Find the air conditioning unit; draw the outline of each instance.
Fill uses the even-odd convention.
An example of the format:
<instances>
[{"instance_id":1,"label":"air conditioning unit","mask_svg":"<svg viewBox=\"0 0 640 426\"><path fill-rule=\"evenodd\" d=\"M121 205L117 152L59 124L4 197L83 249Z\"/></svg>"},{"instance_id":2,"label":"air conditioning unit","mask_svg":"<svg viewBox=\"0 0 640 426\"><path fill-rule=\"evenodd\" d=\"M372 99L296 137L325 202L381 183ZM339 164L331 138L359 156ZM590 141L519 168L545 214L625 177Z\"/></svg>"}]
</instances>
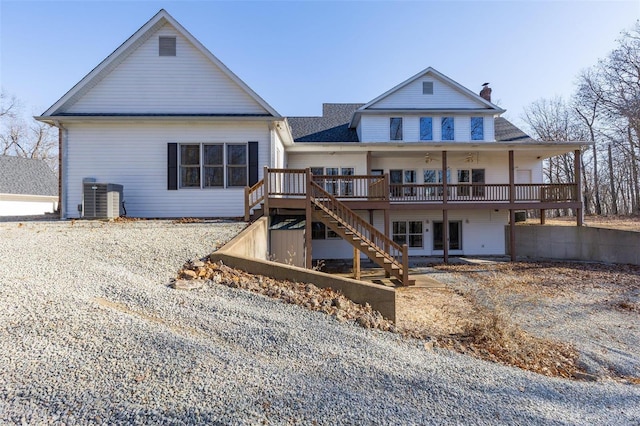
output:
<instances>
[{"instance_id":1,"label":"air conditioning unit","mask_svg":"<svg viewBox=\"0 0 640 426\"><path fill-rule=\"evenodd\" d=\"M83 181L83 194L82 217L89 219L108 219L120 217L123 198L123 186L118 184L108 183L100 183Z\"/></svg>"}]
</instances>

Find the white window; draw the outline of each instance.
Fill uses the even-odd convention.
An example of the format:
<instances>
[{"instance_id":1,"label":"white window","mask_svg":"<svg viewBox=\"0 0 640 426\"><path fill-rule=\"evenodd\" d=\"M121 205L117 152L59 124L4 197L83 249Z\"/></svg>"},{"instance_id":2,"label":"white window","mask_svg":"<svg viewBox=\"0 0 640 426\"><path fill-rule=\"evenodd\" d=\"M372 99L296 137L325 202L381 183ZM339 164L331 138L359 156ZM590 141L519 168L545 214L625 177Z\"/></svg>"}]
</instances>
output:
<instances>
[{"instance_id":1,"label":"white window","mask_svg":"<svg viewBox=\"0 0 640 426\"><path fill-rule=\"evenodd\" d=\"M191 144L181 144L179 149L180 161L180 188L202 188L243 187L247 186L248 178L247 144L223 144L193 143Z\"/></svg>"},{"instance_id":2,"label":"white window","mask_svg":"<svg viewBox=\"0 0 640 426\"><path fill-rule=\"evenodd\" d=\"M399 141L403 140L403 119L400 117L391 117L390 120L390 140L399 140Z\"/></svg>"},{"instance_id":3,"label":"white window","mask_svg":"<svg viewBox=\"0 0 640 426\"><path fill-rule=\"evenodd\" d=\"M393 224L392 237L393 241L400 245L406 244L411 248L423 248L423 225L422 221L394 221Z\"/></svg>"},{"instance_id":4,"label":"white window","mask_svg":"<svg viewBox=\"0 0 640 426\"><path fill-rule=\"evenodd\" d=\"M325 176L319 180L315 178L315 180L320 186L324 186L324 189L332 195L340 197L350 197L354 195L353 190L353 178L347 177L354 175L355 168L351 167L310 167L313 176Z\"/></svg>"},{"instance_id":5,"label":"white window","mask_svg":"<svg viewBox=\"0 0 640 426\"><path fill-rule=\"evenodd\" d=\"M463 196L467 197L471 195L475 197L484 197L485 170L486 169L459 169L457 172L457 177L458 181L457 192L458 196Z\"/></svg>"},{"instance_id":6,"label":"white window","mask_svg":"<svg viewBox=\"0 0 640 426\"><path fill-rule=\"evenodd\" d=\"M484 140L484 117L471 117L471 140L477 141L478 140Z\"/></svg>"},{"instance_id":7,"label":"white window","mask_svg":"<svg viewBox=\"0 0 640 426\"><path fill-rule=\"evenodd\" d=\"M426 95L432 95L433 93L433 82L429 81L424 81L423 84L423 94Z\"/></svg>"},{"instance_id":8,"label":"white window","mask_svg":"<svg viewBox=\"0 0 640 426\"><path fill-rule=\"evenodd\" d=\"M444 141L453 141L455 137L454 126L454 117L442 117L441 122L441 139Z\"/></svg>"},{"instance_id":9,"label":"white window","mask_svg":"<svg viewBox=\"0 0 640 426\"><path fill-rule=\"evenodd\" d=\"M442 169L425 169L423 172L423 182L429 184L443 184L443 173ZM437 195L438 197L442 197L443 193L442 187L438 187L436 192L435 188L426 188L426 197L433 197ZM448 168L446 176L448 184L451 184L451 172ZM450 195L451 192L449 187L446 194Z\"/></svg>"},{"instance_id":10,"label":"white window","mask_svg":"<svg viewBox=\"0 0 640 426\"><path fill-rule=\"evenodd\" d=\"M416 170L402 170L398 169L389 171L390 178L391 192L392 196L396 197L405 196L416 196Z\"/></svg>"}]
</instances>

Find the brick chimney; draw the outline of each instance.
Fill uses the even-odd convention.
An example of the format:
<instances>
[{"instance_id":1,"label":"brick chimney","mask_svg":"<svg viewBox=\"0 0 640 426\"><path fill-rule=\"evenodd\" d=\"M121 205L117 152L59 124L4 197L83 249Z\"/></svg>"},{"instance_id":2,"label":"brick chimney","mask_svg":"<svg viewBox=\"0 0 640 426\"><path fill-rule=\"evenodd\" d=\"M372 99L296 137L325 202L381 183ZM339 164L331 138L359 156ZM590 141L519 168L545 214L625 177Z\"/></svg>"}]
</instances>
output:
<instances>
[{"instance_id":1,"label":"brick chimney","mask_svg":"<svg viewBox=\"0 0 640 426\"><path fill-rule=\"evenodd\" d=\"M486 83L482 84L483 87L479 94L481 97L489 102L491 102L491 94L492 90L489 86L488 88L489 83Z\"/></svg>"}]
</instances>

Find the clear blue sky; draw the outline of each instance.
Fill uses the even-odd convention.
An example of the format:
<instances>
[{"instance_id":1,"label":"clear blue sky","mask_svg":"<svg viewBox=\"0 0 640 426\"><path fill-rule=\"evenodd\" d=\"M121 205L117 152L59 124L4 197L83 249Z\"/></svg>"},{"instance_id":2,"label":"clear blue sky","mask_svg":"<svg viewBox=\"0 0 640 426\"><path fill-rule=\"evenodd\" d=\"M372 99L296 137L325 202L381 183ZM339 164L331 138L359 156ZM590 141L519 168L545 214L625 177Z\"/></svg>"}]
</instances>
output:
<instances>
[{"instance_id":1,"label":"clear blue sky","mask_svg":"<svg viewBox=\"0 0 640 426\"><path fill-rule=\"evenodd\" d=\"M51 105L159 10L164 8L213 53L280 113L287 116L320 115L322 102L367 102L430 65L473 91L479 91L483 82L491 82L493 100L508 110L505 116L518 124L524 107L537 99L571 95L576 76L582 69L594 64L612 49L621 31L630 28L640 16L640 1L485 1L467 2L399 1L353 2L199 1L162 2L152 1L0 1L0 83L4 90L20 98L28 112L41 113Z\"/></svg>"}]
</instances>

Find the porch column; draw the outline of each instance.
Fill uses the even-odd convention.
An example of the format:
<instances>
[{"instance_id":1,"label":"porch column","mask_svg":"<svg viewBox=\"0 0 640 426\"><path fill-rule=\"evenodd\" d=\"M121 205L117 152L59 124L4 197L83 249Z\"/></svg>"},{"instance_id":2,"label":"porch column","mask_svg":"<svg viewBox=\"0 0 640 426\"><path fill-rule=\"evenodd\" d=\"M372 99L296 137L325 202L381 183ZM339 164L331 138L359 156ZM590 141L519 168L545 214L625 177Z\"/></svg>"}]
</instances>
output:
<instances>
[{"instance_id":1,"label":"porch column","mask_svg":"<svg viewBox=\"0 0 640 426\"><path fill-rule=\"evenodd\" d=\"M371 174L372 166L371 168L372 160L372 156L371 151L367 151L366 158L366 173L367 175L371 175Z\"/></svg>"},{"instance_id":2,"label":"porch column","mask_svg":"<svg viewBox=\"0 0 640 426\"><path fill-rule=\"evenodd\" d=\"M305 266L308 270L312 268L312 217L311 194L311 186L312 178L311 174L310 169L306 169L306 202L305 211L306 215L305 222Z\"/></svg>"},{"instance_id":3,"label":"porch column","mask_svg":"<svg viewBox=\"0 0 640 426\"><path fill-rule=\"evenodd\" d=\"M574 170L575 176L574 181L576 186L575 193L578 202L579 200L581 207L576 208L576 220L577 226L583 226L583 210L582 205L583 201L581 179L581 160L580 162L581 154L581 150L574 150Z\"/></svg>"},{"instance_id":4,"label":"porch column","mask_svg":"<svg viewBox=\"0 0 640 426\"><path fill-rule=\"evenodd\" d=\"M353 249L353 267L354 279L359 280L360 280L361 276L360 257L360 252L355 246Z\"/></svg>"},{"instance_id":5,"label":"porch column","mask_svg":"<svg viewBox=\"0 0 640 426\"><path fill-rule=\"evenodd\" d=\"M389 210L390 209L386 208L383 210L384 214L384 231L385 235L389 238L391 238L390 231L390 217ZM390 247L385 243L385 247L384 248L387 253L390 251ZM390 273L387 271L385 271L385 278L390 278Z\"/></svg>"},{"instance_id":6,"label":"porch column","mask_svg":"<svg viewBox=\"0 0 640 426\"><path fill-rule=\"evenodd\" d=\"M448 200L448 192L447 169L447 151L442 151L442 169L443 203L443 225L442 229L443 237L443 258L445 264L448 263L449 249L449 239L448 216L447 204Z\"/></svg>"},{"instance_id":7,"label":"porch column","mask_svg":"<svg viewBox=\"0 0 640 426\"><path fill-rule=\"evenodd\" d=\"M515 172L514 159L514 151L509 149L509 184L510 190L509 195L510 207L509 211L510 215L509 224L510 228L510 251L511 261L516 261L515 229L515 211L514 207L515 197L515 181L514 176Z\"/></svg>"},{"instance_id":8,"label":"porch column","mask_svg":"<svg viewBox=\"0 0 640 426\"><path fill-rule=\"evenodd\" d=\"M543 225L545 224L546 220L546 210L544 209L540 209L540 224Z\"/></svg>"}]
</instances>

